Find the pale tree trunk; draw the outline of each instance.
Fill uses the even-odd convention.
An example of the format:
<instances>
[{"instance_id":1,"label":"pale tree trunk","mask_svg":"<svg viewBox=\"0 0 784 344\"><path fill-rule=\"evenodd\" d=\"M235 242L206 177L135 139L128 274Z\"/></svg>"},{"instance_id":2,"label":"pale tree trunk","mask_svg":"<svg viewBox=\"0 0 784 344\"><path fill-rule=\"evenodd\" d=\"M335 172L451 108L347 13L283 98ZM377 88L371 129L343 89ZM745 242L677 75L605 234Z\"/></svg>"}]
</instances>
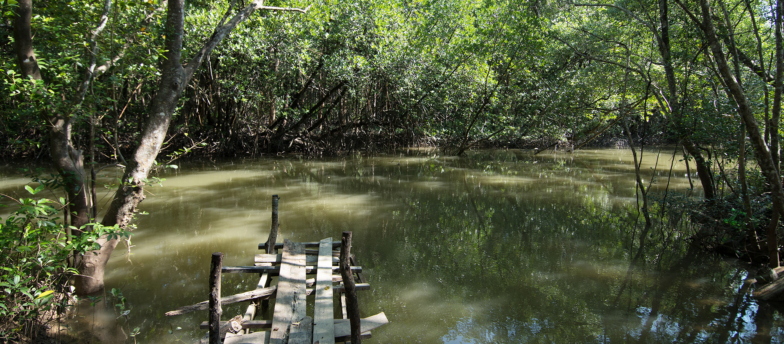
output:
<instances>
[{"instance_id":1,"label":"pale tree trunk","mask_svg":"<svg viewBox=\"0 0 784 344\"><path fill-rule=\"evenodd\" d=\"M161 67L161 77L156 94L149 109L149 115L140 138L140 143L133 157L129 159L122 181L102 222L106 226L118 225L122 228L126 228L132 219L137 207L145 198L143 189L153 163L159 152L179 98L198 67L203 63L212 51L238 24L246 19L257 9L279 11L296 11L304 13L308 10L263 6L263 1L259 0L253 1L229 19L235 0L212 35L196 54L188 62L181 64L181 50L185 15L184 0L170 0L167 4L167 18L165 26L166 38L166 57ZM98 240L101 250L86 253L83 258L84 266L76 282L79 293L84 294L94 293L103 289L105 266L118 243L117 239L110 240L105 236Z\"/></svg>"}]
</instances>

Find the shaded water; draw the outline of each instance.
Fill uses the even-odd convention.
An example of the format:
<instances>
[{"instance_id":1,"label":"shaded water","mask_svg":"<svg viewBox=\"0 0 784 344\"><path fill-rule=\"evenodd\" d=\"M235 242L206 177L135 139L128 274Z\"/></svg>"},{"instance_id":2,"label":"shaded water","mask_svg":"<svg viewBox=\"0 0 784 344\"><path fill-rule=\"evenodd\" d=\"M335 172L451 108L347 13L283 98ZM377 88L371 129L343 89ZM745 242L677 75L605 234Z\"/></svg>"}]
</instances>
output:
<instances>
[{"instance_id":1,"label":"shaded water","mask_svg":"<svg viewBox=\"0 0 784 344\"><path fill-rule=\"evenodd\" d=\"M118 298L107 293L103 298L110 302L83 302L69 327L82 336L93 332L95 342L133 342L132 335L141 343L191 342L204 334L195 327L208 316L203 311L167 319L163 312L206 299L210 253L225 252L225 265L252 265L258 242L265 242L270 228L270 196L280 194L280 240L314 241L327 237L339 238L342 231L353 230L355 253L373 289L359 293L361 312L366 316L385 311L391 323L373 332L373 343L671 342L716 342L782 339L780 315L738 292L746 275L743 264L691 249L677 233L658 231L650 240L643 259L630 269L642 223L629 211L635 204L633 165L628 150L586 150L571 154L545 153L535 156L525 151L481 151L464 158L450 158L414 151L392 156L322 160L262 159L215 163L183 162L179 170L162 173L163 187L153 187L139 209L150 214L138 216L130 250L121 243L110 262L106 278L107 289L118 288L127 299L124 307L131 310L127 317L121 316ZM685 166L675 158L672 179L668 179L672 153L668 148L660 156L647 151L642 168L654 191L689 195ZM254 289L257 277L224 274L223 295ZM22 177L4 169L0 192L21 194ZM244 311L244 305L224 307L225 319Z\"/></svg>"}]
</instances>

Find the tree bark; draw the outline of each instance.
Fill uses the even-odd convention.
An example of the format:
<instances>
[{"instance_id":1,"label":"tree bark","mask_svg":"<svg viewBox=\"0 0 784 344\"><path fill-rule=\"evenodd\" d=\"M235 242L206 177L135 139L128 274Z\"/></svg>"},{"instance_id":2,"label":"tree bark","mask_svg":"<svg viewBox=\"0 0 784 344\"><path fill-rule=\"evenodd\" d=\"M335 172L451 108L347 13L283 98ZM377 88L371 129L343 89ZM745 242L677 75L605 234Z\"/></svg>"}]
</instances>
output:
<instances>
[{"instance_id":1,"label":"tree bark","mask_svg":"<svg viewBox=\"0 0 784 344\"><path fill-rule=\"evenodd\" d=\"M350 250L352 242L352 231L344 231L342 234L340 258L340 271L345 288L346 302L346 308L350 323L351 329L351 344L360 344L361 340L360 317L357 297L353 274L350 268Z\"/></svg>"},{"instance_id":2,"label":"tree bark","mask_svg":"<svg viewBox=\"0 0 784 344\"><path fill-rule=\"evenodd\" d=\"M19 0L14 21L14 48L18 63L24 78L31 78L35 80L41 80L42 78L38 64L33 50L31 29L32 9L32 0Z\"/></svg>"},{"instance_id":3,"label":"tree bark","mask_svg":"<svg viewBox=\"0 0 784 344\"><path fill-rule=\"evenodd\" d=\"M768 125L770 133L770 141L771 157L777 170L780 170L780 154L779 133L779 124L781 111L782 93L784 90L784 45L782 42L782 23L784 16L784 3L778 0L776 3L775 31L776 63L776 69L774 83L774 100L771 113L771 119Z\"/></svg>"},{"instance_id":4,"label":"tree bark","mask_svg":"<svg viewBox=\"0 0 784 344\"><path fill-rule=\"evenodd\" d=\"M187 63L181 63L182 42L185 15L184 0L168 0L167 5L167 17L165 26L166 38L165 43L166 57L160 68L161 76L157 92L148 110L149 114L144 126L139 145L133 157L129 159L122 181L102 222L106 226L118 225L122 228L127 228L133 217L137 207L145 198L143 190L153 164L160 150L180 96L197 69L207 58L215 47L240 23L245 20L256 10L291 11L306 13L308 9L284 8L263 6L263 0L253 1L229 19L228 11L210 37ZM102 249L84 255L85 268L77 283L81 285L83 293L94 293L104 288L104 269L118 241L104 237L97 240Z\"/></svg>"},{"instance_id":5,"label":"tree bark","mask_svg":"<svg viewBox=\"0 0 784 344\"><path fill-rule=\"evenodd\" d=\"M682 130L685 126L682 120L682 116L679 96L678 95L675 74L671 59L671 50L669 30L668 0L659 0L659 16L661 31L657 38L657 43L664 67L668 87L669 97L668 104L670 112L673 116L677 127ZM708 162L704 158L698 147L688 136L681 138L681 142L686 151L694 158L698 176L703 187L704 193L704 197L709 200L714 198L714 187Z\"/></svg>"},{"instance_id":6,"label":"tree bark","mask_svg":"<svg viewBox=\"0 0 784 344\"><path fill-rule=\"evenodd\" d=\"M774 210L784 214L784 194L778 172L770 151L757 124L751 106L747 97L737 81L737 76L732 73L728 64L719 39L715 31L715 27L711 17L711 9L707 0L700 0L700 6L702 17L700 28L704 33L720 75L738 107L738 111L748 132L749 137L755 152L756 159L763 175L770 186L773 199ZM775 233L768 237L769 245L777 245L777 237ZM678 2L680 6L687 10L682 3ZM778 266L777 260L773 265Z\"/></svg>"}]
</instances>

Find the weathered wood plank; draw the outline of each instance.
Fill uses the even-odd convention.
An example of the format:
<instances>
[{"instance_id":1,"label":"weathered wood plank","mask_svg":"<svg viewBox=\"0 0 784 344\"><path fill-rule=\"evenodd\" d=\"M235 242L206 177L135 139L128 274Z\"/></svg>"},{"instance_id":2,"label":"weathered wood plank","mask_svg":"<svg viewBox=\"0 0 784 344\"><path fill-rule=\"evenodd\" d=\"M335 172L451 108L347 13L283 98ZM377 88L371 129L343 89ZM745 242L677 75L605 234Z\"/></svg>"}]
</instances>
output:
<instances>
[{"instance_id":1,"label":"weathered wood plank","mask_svg":"<svg viewBox=\"0 0 784 344\"><path fill-rule=\"evenodd\" d=\"M271 328L272 324L272 320L243 320L240 324L242 327L242 329L266 329ZM203 321L199 326L200 329L208 329L208 321ZM225 326L224 325L229 322L225 321L221 321L221 326Z\"/></svg>"},{"instance_id":2,"label":"weathered wood plank","mask_svg":"<svg viewBox=\"0 0 784 344\"><path fill-rule=\"evenodd\" d=\"M287 342L291 324L294 322L300 322L305 316L306 307L305 272L305 261L304 248L301 243L293 243L289 240L285 240L283 251L282 262L280 269L280 278L278 284L278 295L274 309L272 331L270 338L270 344L283 344Z\"/></svg>"},{"instance_id":3,"label":"weathered wood plank","mask_svg":"<svg viewBox=\"0 0 784 344\"><path fill-rule=\"evenodd\" d=\"M221 299L223 305L233 304L254 299L268 299L276 297L276 291L277 286L270 286L272 287L245 292L227 297ZM208 308L208 301L204 301L191 305L178 308L178 309L165 313L166 316L170 316L186 314L194 311L207 310ZM366 290L370 289L370 285L366 283L356 285L356 290ZM334 292L341 292L344 290L343 286L334 286ZM309 295L313 293L314 289L306 289L306 294Z\"/></svg>"},{"instance_id":4,"label":"weathered wood plank","mask_svg":"<svg viewBox=\"0 0 784 344\"><path fill-rule=\"evenodd\" d=\"M270 342L270 331L264 331L262 332L257 332L236 336L227 337L222 344L266 344Z\"/></svg>"},{"instance_id":5,"label":"weathered wood plank","mask_svg":"<svg viewBox=\"0 0 784 344\"><path fill-rule=\"evenodd\" d=\"M301 242L303 243L298 243L304 245L305 247L309 247L311 248L320 246L320 242ZM265 243L261 243L258 245L258 249L266 249L267 244ZM275 248L279 249L284 247L284 243L275 243ZM333 247L339 247L341 243L340 241L333 241L332 243Z\"/></svg>"},{"instance_id":6,"label":"weathered wood plank","mask_svg":"<svg viewBox=\"0 0 784 344\"><path fill-rule=\"evenodd\" d=\"M269 331L261 331L239 336L226 337L224 344L233 343L233 344L244 343L268 343L269 339ZM363 334L362 339L369 338L370 331L388 323L388 320L383 312L378 314L361 320L361 330ZM345 319L334 319L335 335L335 342L341 342L350 339L350 322ZM242 324L243 328L256 329L271 328L271 321L267 320L253 320L255 321L245 322ZM204 330L206 322L199 326ZM239 337L246 337L245 341L240 341Z\"/></svg>"},{"instance_id":7,"label":"weathered wood plank","mask_svg":"<svg viewBox=\"0 0 784 344\"><path fill-rule=\"evenodd\" d=\"M281 260L281 254L257 254L254 258L254 263L261 263L280 264ZM318 261L318 254L316 255L306 255L306 264L311 265L315 265ZM339 261L338 257L332 257L332 263L336 265ZM332 255L331 252L327 254L328 257Z\"/></svg>"},{"instance_id":8,"label":"weathered wood plank","mask_svg":"<svg viewBox=\"0 0 784 344\"><path fill-rule=\"evenodd\" d=\"M389 322L384 313L383 312L361 320L360 330L362 334L362 338L368 338L370 331L379 327ZM350 340L351 332L350 321L346 319L339 319L335 321L334 329L335 333L335 342L341 342Z\"/></svg>"},{"instance_id":9,"label":"weathered wood plank","mask_svg":"<svg viewBox=\"0 0 784 344\"><path fill-rule=\"evenodd\" d=\"M288 344L311 344L313 337L313 328L314 330L313 317L305 316L301 321L292 323L291 326L290 335L288 340Z\"/></svg>"},{"instance_id":10,"label":"weathered wood plank","mask_svg":"<svg viewBox=\"0 0 784 344\"><path fill-rule=\"evenodd\" d=\"M328 344L334 344L334 305L332 269L331 268L333 263L331 255L331 238L323 239L319 248L320 252L318 259L318 270L316 279L315 296L313 336L313 343Z\"/></svg>"},{"instance_id":11,"label":"weathered wood plank","mask_svg":"<svg viewBox=\"0 0 784 344\"><path fill-rule=\"evenodd\" d=\"M274 296L277 286L270 286L272 287L249 291L222 298L221 299L222 305L226 305L259 298L269 298ZM203 301L196 304L185 306L164 314L167 316L181 315L195 311L206 310L209 308L209 301Z\"/></svg>"},{"instance_id":12,"label":"weathered wood plank","mask_svg":"<svg viewBox=\"0 0 784 344\"><path fill-rule=\"evenodd\" d=\"M316 256L319 254L319 250L317 249L306 249L305 251L306 255L311 255ZM339 249L337 250L332 251L332 256L335 257L339 257L340 251Z\"/></svg>"},{"instance_id":13,"label":"weathered wood plank","mask_svg":"<svg viewBox=\"0 0 784 344\"><path fill-rule=\"evenodd\" d=\"M273 276L280 275L280 266L229 266L221 268L222 273L261 273L268 272ZM314 274L318 271L315 266L305 266L304 259L302 265L303 263L304 270L306 274ZM356 273L362 271L362 267L356 266L351 267L352 272ZM337 266L330 267L333 272L339 272L339 267Z\"/></svg>"}]
</instances>

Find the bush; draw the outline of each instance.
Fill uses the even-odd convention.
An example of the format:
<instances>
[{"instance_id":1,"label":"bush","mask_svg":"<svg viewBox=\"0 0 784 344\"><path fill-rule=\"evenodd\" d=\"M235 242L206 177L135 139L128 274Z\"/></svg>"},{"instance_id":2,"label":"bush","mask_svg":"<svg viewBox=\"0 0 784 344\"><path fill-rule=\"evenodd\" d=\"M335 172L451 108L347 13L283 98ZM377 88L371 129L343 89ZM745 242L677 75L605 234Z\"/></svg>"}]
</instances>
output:
<instances>
[{"instance_id":1,"label":"bush","mask_svg":"<svg viewBox=\"0 0 784 344\"><path fill-rule=\"evenodd\" d=\"M77 272L68 261L75 256L99 248L96 239L102 235L119 236L129 235L117 227L104 227L99 224L88 224L93 230L77 237L69 237L62 222L58 217L64 201L57 202L43 198L25 198L15 199L5 196L17 203L18 207L6 219L0 218L0 261L4 262L0 269L0 342L17 342L35 336L36 325L40 325L45 322L44 315L62 312L68 305L70 291L69 280ZM45 188L42 184L35 189L29 186L24 187L33 197Z\"/></svg>"}]
</instances>

